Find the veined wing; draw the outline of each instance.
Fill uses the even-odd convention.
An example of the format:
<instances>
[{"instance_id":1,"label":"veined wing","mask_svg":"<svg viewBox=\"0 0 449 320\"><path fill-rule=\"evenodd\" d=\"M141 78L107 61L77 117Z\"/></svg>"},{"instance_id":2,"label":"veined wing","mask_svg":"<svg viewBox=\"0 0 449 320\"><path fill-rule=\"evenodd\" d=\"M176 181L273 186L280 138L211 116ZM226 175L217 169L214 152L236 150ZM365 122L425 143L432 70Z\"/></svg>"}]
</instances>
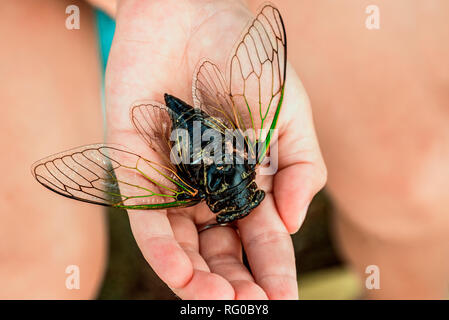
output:
<instances>
[{"instance_id":1,"label":"veined wing","mask_svg":"<svg viewBox=\"0 0 449 320\"><path fill-rule=\"evenodd\" d=\"M196 107L199 107L212 116L219 118L230 128L237 128L244 132L251 152L255 152L258 146L257 162L261 163L269 148L272 136L272 131L276 126L283 99L286 71L286 34L282 18L278 10L271 4L265 4L254 19L250 22L233 50L228 62L227 72L228 76L227 83L215 64L204 59L200 62L194 74L193 85L193 95Z\"/></svg>"},{"instance_id":2,"label":"veined wing","mask_svg":"<svg viewBox=\"0 0 449 320\"><path fill-rule=\"evenodd\" d=\"M32 167L32 173L39 183L51 190L66 197L90 203L128 209L161 209L175 207L183 207L193 205L201 201L197 196L197 190L187 184L173 171L169 168L144 158L120 146L103 144L84 146L51 156L36 162Z\"/></svg>"},{"instance_id":3,"label":"veined wing","mask_svg":"<svg viewBox=\"0 0 449 320\"><path fill-rule=\"evenodd\" d=\"M172 122L170 118L169 112L167 107L160 103L152 101L135 102L130 109L130 118L134 127L140 136L149 147L156 153L166 167L167 165L171 170L176 171L175 167L170 160L170 154L172 151L172 144L170 140L170 136L172 131Z\"/></svg>"},{"instance_id":4,"label":"veined wing","mask_svg":"<svg viewBox=\"0 0 449 320\"><path fill-rule=\"evenodd\" d=\"M155 156L160 159L164 166L168 167L171 171L176 172L181 171L184 175L189 175L189 171L186 167L186 162L185 158L188 154L189 147L188 140L182 139L177 135L171 136L173 128L173 123L171 117L171 112L166 105L151 101L135 103L130 110L130 115L131 121L134 127L146 144L155 152ZM183 161L175 161L179 159Z\"/></svg>"},{"instance_id":5,"label":"veined wing","mask_svg":"<svg viewBox=\"0 0 449 320\"><path fill-rule=\"evenodd\" d=\"M258 162L262 161L270 145L273 130L276 126L283 99L286 73L287 51L286 33L283 21L279 11L271 4L265 4L260 10L253 21L247 27L241 38L237 43L234 52L229 61L228 69L229 75L229 92L238 116L238 125L243 131L250 130L255 137L255 141L259 143Z\"/></svg>"},{"instance_id":6,"label":"veined wing","mask_svg":"<svg viewBox=\"0 0 449 320\"><path fill-rule=\"evenodd\" d=\"M237 128L236 123L237 116L233 107L232 101L228 91L226 83L221 72L216 64L206 59L202 59L198 64L194 73L192 89L192 93L195 107L199 108L215 119L216 119L217 124L221 124L220 127L233 130Z\"/></svg>"}]
</instances>

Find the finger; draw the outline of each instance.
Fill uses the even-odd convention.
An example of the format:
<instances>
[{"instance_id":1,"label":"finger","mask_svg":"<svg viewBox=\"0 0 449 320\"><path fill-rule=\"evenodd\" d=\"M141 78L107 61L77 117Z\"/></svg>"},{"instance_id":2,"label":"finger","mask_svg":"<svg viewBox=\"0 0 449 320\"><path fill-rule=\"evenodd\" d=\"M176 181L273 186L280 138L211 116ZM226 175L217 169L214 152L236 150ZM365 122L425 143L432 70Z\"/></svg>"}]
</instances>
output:
<instances>
[{"instance_id":1,"label":"finger","mask_svg":"<svg viewBox=\"0 0 449 320\"><path fill-rule=\"evenodd\" d=\"M137 243L145 258L159 277L171 288L182 288L193 278L193 266L191 261L186 253L175 239L168 219L165 213L160 211L144 212L146 211L131 211L129 214L131 228Z\"/></svg>"},{"instance_id":2,"label":"finger","mask_svg":"<svg viewBox=\"0 0 449 320\"><path fill-rule=\"evenodd\" d=\"M194 270L192 279L182 288L176 289L172 288L173 292L183 299L194 300L231 300L235 298L234 290L230 283L218 274L198 270Z\"/></svg>"},{"instance_id":3,"label":"finger","mask_svg":"<svg viewBox=\"0 0 449 320\"><path fill-rule=\"evenodd\" d=\"M278 156L279 170L273 180L273 191L276 207L288 231L293 234L299 229L303 222L309 205L315 195L325 184L327 177L327 171L321 153L313 124L312 114L309 102L304 89L293 69L289 68L286 90L285 97L285 111L281 116L283 121L278 142Z\"/></svg>"},{"instance_id":4,"label":"finger","mask_svg":"<svg viewBox=\"0 0 449 320\"><path fill-rule=\"evenodd\" d=\"M229 282L220 276L211 272L206 262L199 253L199 245L197 229L191 218L174 211L168 215L175 238L188 256L193 266L193 274L192 279L181 288L173 288L174 292L183 299L233 299L235 294Z\"/></svg>"},{"instance_id":5,"label":"finger","mask_svg":"<svg viewBox=\"0 0 449 320\"><path fill-rule=\"evenodd\" d=\"M258 299L268 299L263 290L255 283L254 279L243 263L242 258L242 252L240 239L237 233L233 228L227 227L216 227L203 231L200 235L200 251L209 266L210 270L215 273L220 275L230 282L234 289L235 293L235 299L239 300Z\"/></svg>"},{"instance_id":6,"label":"finger","mask_svg":"<svg viewBox=\"0 0 449 320\"><path fill-rule=\"evenodd\" d=\"M199 245L198 234L196 226L192 220L188 217L175 212L173 213L169 213L168 216L173 231L176 239L180 245L184 250L189 257L193 265L194 269L203 271L210 272L210 270L206 262L200 254L199 251Z\"/></svg>"},{"instance_id":7,"label":"finger","mask_svg":"<svg viewBox=\"0 0 449 320\"><path fill-rule=\"evenodd\" d=\"M272 195L268 194L266 198L254 212L244 219L239 221L238 226L240 231L240 235L256 282L263 288L269 299L297 299L298 295L295 260L293 246L291 238L276 210Z\"/></svg>"},{"instance_id":8,"label":"finger","mask_svg":"<svg viewBox=\"0 0 449 320\"><path fill-rule=\"evenodd\" d=\"M301 226L306 216L308 208L313 198L319 190L323 187L325 174L316 169L314 165L307 163L297 163L289 166L281 170L275 175L273 185L273 193L277 209L280 216L283 221L288 232L293 233L297 232Z\"/></svg>"}]
</instances>

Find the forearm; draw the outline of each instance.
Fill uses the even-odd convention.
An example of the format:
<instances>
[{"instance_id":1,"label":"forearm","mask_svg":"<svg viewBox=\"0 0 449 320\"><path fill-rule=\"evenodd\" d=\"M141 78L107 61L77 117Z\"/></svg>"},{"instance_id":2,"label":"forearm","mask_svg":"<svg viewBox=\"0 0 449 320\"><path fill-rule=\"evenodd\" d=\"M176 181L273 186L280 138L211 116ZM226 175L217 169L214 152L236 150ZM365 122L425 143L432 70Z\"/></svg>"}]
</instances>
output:
<instances>
[{"instance_id":1,"label":"forearm","mask_svg":"<svg viewBox=\"0 0 449 320\"><path fill-rule=\"evenodd\" d=\"M0 101L3 113L0 122L2 137L0 146L3 151L0 164L4 171L0 184L0 258L0 299L71 298L94 298L103 274L106 255L106 240L103 210L97 207L84 206L68 199L52 195L35 181L31 175L30 167L36 160L56 151L102 139L100 93L100 82L95 27L89 7L83 3L77 3L85 14L81 15L82 28L78 30L67 30L64 25L65 7L74 2L55 0L42 3L30 1L6 1L0 3L0 34L4 42L9 44L0 50L0 69L8 80L3 82L0 91ZM68 265L77 265L80 269L80 290L68 290L64 282L68 276L65 272ZM45 17L45 24L39 19L28 19L35 11Z\"/></svg>"}]
</instances>

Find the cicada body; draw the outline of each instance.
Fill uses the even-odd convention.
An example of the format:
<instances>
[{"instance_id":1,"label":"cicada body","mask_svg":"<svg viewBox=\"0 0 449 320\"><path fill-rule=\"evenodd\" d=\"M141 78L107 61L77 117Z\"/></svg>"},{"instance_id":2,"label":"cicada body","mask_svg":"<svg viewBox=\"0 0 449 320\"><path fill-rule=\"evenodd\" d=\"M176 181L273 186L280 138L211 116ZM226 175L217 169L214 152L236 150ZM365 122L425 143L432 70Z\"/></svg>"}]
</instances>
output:
<instances>
[{"instance_id":1,"label":"cicada body","mask_svg":"<svg viewBox=\"0 0 449 320\"><path fill-rule=\"evenodd\" d=\"M269 151L272 136L271 132L275 129L283 101L286 67L286 36L283 22L279 11L267 3L245 30L229 58L226 79L215 63L205 59L199 62L193 76L192 90L194 105L192 106L173 96L165 94L165 104L152 101L135 103L130 110L131 121L136 131L148 146L148 155L142 156L122 146L110 144L87 145L42 159L33 165L32 172L36 179L47 188L69 198L96 204L132 210L162 210L192 206L204 201L213 213L217 214L217 223L231 222L246 216L263 201L265 194L256 184L256 171Z\"/></svg>"},{"instance_id":2,"label":"cicada body","mask_svg":"<svg viewBox=\"0 0 449 320\"><path fill-rule=\"evenodd\" d=\"M235 132L222 130L217 122L206 113L189 105L178 98L165 94L165 102L175 131L186 130L188 143L180 143L174 152L177 152L183 162L176 165L176 171L182 176L193 186L197 188L200 197L204 199L213 213L217 213L217 223L226 223L244 217L263 200L265 195L264 191L258 189L255 180L256 174L255 170L256 165L249 162L248 147L242 138L243 145L233 145ZM194 146L194 133L195 122L198 127L198 132L203 136L208 130L214 133L208 140L201 139L198 148ZM208 148L214 151L219 151L211 155L204 152ZM186 153L186 157L181 156ZM196 148L199 152L195 152Z\"/></svg>"}]
</instances>

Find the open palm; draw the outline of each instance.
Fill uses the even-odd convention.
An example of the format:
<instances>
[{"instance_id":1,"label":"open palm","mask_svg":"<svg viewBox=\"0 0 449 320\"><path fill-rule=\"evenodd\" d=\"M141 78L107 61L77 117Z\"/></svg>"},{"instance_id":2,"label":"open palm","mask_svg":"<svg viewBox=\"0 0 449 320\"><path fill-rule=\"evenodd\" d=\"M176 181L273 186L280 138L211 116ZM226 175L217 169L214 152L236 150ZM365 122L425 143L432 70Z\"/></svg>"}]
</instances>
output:
<instances>
[{"instance_id":1,"label":"open palm","mask_svg":"<svg viewBox=\"0 0 449 320\"><path fill-rule=\"evenodd\" d=\"M276 299L297 298L297 287L294 252L289 232L294 232L300 227L311 199L325 182L326 172L315 135L308 100L299 80L292 69L288 66L284 102L278 125L279 171L273 176L258 176L257 185L266 192L265 200L247 217L238 221L238 231L226 227L209 229L198 235L197 226L213 218L213 214L204 203L190 208L154 211L129 211L130 223L137 242L143 254L158 275L176 294L185 299ZM193 1L166 0L162 1L121 1L116 18L116 31L110 54L106 75L106 92L108 141L125 145L137 153L146 156L149 148L140 138L129 120L129 108L136 100L149 99L162 102L164 93L172 94L192 104L192 76L197 62L202 58L206 57L215 62L224 70L227 57L246 24L251 18L250 12L238 1ZM246 268L242 261L242 243L252 270Z\"/></svg>"}]
</instances>

